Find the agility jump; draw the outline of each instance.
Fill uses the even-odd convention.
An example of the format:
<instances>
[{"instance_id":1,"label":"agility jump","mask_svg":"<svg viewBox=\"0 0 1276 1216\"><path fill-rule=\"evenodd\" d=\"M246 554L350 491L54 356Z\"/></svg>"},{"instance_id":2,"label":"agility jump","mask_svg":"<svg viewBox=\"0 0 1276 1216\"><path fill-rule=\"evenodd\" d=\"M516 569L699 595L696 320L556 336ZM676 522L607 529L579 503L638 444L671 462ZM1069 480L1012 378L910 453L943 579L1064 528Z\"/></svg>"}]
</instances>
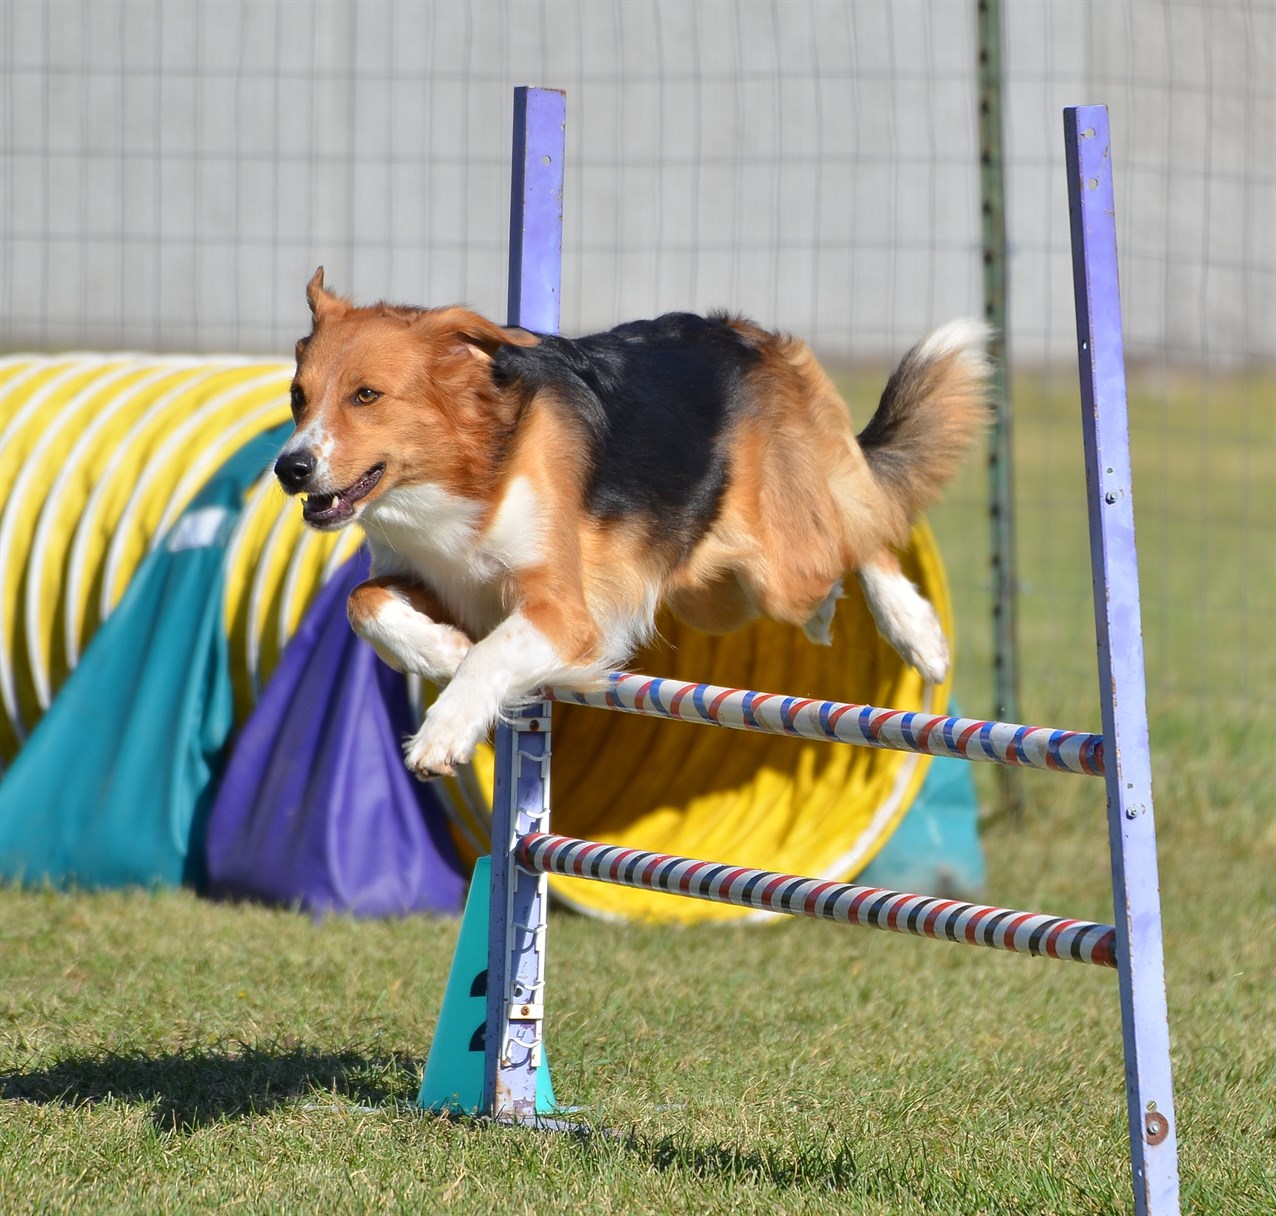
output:
<instances>
[{"instance_id":1,"label":"agility jump","mask_svg":"<svg viewBox=\"0 0 1276 1216\"><path fill-rule=\"evenodd\" d=\"M1095 735L833 703L618 674L600 694L545 689L546 701L521 709L497 731L482 1103L476 1112L513 1124L552 1125L535 1103L547 994L544 968L547 931L545 873L554 872L861 925L1116 967L1120 989L1129 1135L1136 1213L1160 1216L1178 1211L1177 1161L1147 731L1107 111L1096 105L1064 111L1103 734ZM1106 926L705 862L552 835L550 828L551 700L715 725L1105 777L1116 923ZM516 93L509 322L544 334L558 331L565 97L553 90L519 89Z\"/></svg>"}]
</instances>

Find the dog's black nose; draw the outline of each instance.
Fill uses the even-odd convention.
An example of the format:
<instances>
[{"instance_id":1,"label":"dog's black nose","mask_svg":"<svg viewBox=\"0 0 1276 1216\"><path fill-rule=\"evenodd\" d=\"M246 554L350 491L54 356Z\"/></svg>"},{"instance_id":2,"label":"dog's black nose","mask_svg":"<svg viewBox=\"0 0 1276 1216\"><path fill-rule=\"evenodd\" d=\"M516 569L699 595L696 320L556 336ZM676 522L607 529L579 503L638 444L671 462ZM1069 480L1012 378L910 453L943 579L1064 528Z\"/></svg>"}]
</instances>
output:
<instances>
[{"instance_id":1,"label":"dog's black nose","mask_svg":"<svg viewBox=\"0 0 1276 1216\"><path fill-rule=\"evenodd\" d=\"M304 450L283 453L277 460L274 467L275 474L286 491L290 494L295 494L304 490L317 465L313 454Z\"/></svg>"}]
</instances>

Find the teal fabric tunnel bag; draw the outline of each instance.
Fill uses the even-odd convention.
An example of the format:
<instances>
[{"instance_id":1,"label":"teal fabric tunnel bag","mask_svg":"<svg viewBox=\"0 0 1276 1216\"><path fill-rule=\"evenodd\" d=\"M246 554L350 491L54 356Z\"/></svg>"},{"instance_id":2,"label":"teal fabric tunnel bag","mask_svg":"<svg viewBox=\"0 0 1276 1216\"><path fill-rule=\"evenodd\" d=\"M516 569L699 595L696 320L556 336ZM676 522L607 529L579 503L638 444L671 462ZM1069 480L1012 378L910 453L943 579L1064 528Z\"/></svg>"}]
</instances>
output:
<instances>
[{"instance_id":1,"label":"teal fabric tunnel bag","mask_svg":"<svg viewBox=\"0 0 1276 1216\"><path fill-rule=\"evenodd\" d=\"M105 622L0 783L0 878L21 882L96 887L187 884L202 888L205 875L204 828L233 726L233 701L222 607L226 548L250 486L268 466L290 427L282 425L262 434L239 450L204 487L157 548L143 560L115 611Z\"/></svg>"}]
</instances>

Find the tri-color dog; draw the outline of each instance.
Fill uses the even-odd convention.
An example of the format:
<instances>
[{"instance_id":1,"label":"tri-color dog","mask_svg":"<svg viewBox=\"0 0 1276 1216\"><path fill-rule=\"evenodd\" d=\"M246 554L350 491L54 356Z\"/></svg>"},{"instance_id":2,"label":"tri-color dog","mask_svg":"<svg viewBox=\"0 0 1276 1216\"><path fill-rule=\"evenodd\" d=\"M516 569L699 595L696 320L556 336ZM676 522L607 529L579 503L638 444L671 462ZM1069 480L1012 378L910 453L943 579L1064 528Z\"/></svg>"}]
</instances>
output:
<instances>
[{"instance_id":1,"label":"tri-color dog","mask_svg":"<svg viewBox=\"0 0 1276 1216\"><path fill-rule=\"evenodd\" d=\"M701 631L727 632L761 615L802 627L811 641L827 643L843 574L854 571L882 635L931 682L946 676L949 650L934 610L902 573L894 552L907 541L911 520L937 497L986 417L986 327L975 321L952 321L913 347L890 378L876 412L856 438L846 404L806 344L731 315L670 314L575 340L501 327L464 308L356 307L325 289L321 267L307 287L313 331L298 343L292 406L296 429L274 467L286 492L306 495L303 518L316 529L338 529L359 519L372 550L373 576L349 596L349 622L389 665L446 686L405 748L408 767L422 779L451 772L468 758L503 710L545 685L591 688L650 636L662 605Z\"/></svg>"}]
</instances>

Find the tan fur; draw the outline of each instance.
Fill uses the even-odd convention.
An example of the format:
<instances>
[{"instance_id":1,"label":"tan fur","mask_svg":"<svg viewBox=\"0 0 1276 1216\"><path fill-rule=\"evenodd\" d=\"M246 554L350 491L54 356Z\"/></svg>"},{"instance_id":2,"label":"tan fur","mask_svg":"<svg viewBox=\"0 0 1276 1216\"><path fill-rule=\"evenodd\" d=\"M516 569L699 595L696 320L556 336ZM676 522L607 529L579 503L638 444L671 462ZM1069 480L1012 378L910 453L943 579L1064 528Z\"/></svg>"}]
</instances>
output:
<instances>
[{"instance_id":1,"label":"tan fur","mask_svg":"<svg viewBox=\"0 0 1276 1216\"><path fill-rule=\"evenodd\" d=\"M595 661L600 651L601 636L587 605L587 583L582 553L581 486L577 443L556 424L550 412L531 403L502 485L524 476L536 490L542 513L541 561L511 579L510 610L521 604L526 617L549 638L558 652L568 663L584 665Z\"/></svg>"},{"instance_id":2,"label":"tan fur","mask_svg":"<svg viewBox=\"0 0 1276 1216\"><path fill-rule=\"evenodd\" d=\"M351 593L348 616L354 629L368 637L396 594L427 620L462 632L474 655L516 615L558 656L553 678L587 686L644 642L662 603L694 627L717 633L737 628L761 614L799 626L821 623L811 637L826 636L832 601L846 572L875 571L864 585L891 641L934 678L947 665L946 643L892 579L903 579L891 550L906 543L910 522L938 493L982 417L985 367L968 349L917 346L892 379L888 435L881 410L864 434L877 446L860 446L840 395L806 343L731 320L762 356L746 390L759 408L744 410L730 437L726 489L713 524L688 555L662 551L639 520L599 521L585 510L584 436L573 434L570 411L495 385L488 368L501 344L536 345L535 335L498 326L465 309L358 308L325 290L321 269L306 288L315 327L298 345L298 431L323 446L327 483L308 492L337 493L384 464L383 476L357 505L373 546L375 577ZM432 742L429 717L409 750L409 764L423 776L448 771L470 744L458 738ZM413 670L409 655L389 653L384 629L376 646L389 663ZM360 404L364 389L380 395Z\"/></svg>"},{"instance_id":3,"label":"tan fur","mask_svg":"<svg viewBox=\"0 0 1276 1216\"><path fill-rule=\"evenodd\" d=\"M709 632L727 632L761 615L800 626L810 619L841 577L907 536L908 518L872 476L852 432L849 410L805 342L781 337L765 350L765 370L757 377L757 389L766 399L767 411L736 437L727 492L718 518L709 534L670 581L670 607L687 623ZM756 337L763 331L736 325Z\"/></svg>"}]
</instances>

